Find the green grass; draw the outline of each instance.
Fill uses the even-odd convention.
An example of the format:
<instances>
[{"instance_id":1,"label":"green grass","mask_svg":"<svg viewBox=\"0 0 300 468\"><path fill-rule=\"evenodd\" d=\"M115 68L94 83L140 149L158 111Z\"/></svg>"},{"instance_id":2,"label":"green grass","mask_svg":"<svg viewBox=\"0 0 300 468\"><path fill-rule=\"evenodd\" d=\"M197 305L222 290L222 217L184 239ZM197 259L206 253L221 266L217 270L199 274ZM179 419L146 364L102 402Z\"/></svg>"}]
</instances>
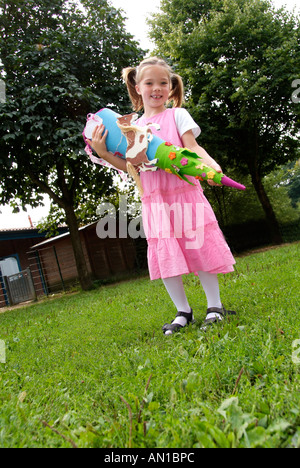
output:
<instances>
[{"instance_id":1,"label":"green grass","mask_svg":"<svg viewBox=\"0 0 300 468\"><path fill-rule=\"evenodd\" d=\"M300 339L299 262L299 242L237 259L236 272L219 278L224 306L237 310L238 316L203 333L199 329L206 312L205 297L195 275L185 277L186 290L198 323L169 338L162 334L160 326L174 318L175 312L161 281L152 282L145 278L100 288L87 293L76 293L0 314L0 339L6 343L6 363L0 363L0 447L126 447L172 448L217 447L300 447L299 381L300 355L292 343Z\"/></svg>"}]
</instances>

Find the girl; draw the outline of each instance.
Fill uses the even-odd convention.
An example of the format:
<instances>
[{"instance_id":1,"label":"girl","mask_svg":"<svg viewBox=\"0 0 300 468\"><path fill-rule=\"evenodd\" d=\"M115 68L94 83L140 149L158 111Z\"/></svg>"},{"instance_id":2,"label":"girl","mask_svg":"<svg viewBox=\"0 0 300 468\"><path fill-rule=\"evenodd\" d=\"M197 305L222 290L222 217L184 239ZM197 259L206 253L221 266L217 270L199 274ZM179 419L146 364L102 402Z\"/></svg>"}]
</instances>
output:
<instances>
[{"instance_id":1,"label":"girl","mask_svg":"<svg viewBox=\"0 0 300 468\"><path fill-rule=\"evenodd\" d=\"M161 278L177 310L176 319L170 324L165 324L162 329L165 335L171 334L194 321L193 313L185 293L181 276L193 272L198 275L207 298L207 315L203 326L222 320L226 314L235 314L235 312L226 311L221 303L218 279L217 274L232 272L235 261L224 238L212 209L204 195L199 182L192 177L188 177L194 186L165 171L159 169L154 172L141 172L141 180L144 194L142 198L143 214L143 222L148 244L148 266L151 280ZM143 107L144 113L135 123L141 127L150 123L159 124L160 131L151 126L152 132L168 142L181 147L186 147L199 155L206 164L221 172L221 168L196 141L201 131L188 112L182 107L184 93L182 79L175 74L165 61L154 56L142 61L137 68L127 68L122 72L134 110L139 112ZM108 152L105 143L107 132L102 124L95 129L91 145L98 155L119 169L126 171L126 162ZM165 107L172 100L173 108Z\"/></svg>"}]
</instances>

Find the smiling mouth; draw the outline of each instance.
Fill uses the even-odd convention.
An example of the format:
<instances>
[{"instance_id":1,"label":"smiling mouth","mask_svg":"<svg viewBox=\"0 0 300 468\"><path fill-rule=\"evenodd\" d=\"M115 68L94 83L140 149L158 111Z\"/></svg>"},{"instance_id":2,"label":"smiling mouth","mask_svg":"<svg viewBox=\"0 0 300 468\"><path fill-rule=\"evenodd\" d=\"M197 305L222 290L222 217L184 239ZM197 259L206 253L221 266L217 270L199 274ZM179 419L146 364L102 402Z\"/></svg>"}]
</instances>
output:
<instances>
[{"instance_id":1,"label":"smiling mouth","mask_svg":"<svg viewBox=\"0 0 300 468\"><path fill-rule=\"evenodd\" d=\"M152 95L151 97L156 100L161 99L162 96L160 95Z\"/></svg>"}]
</instances>

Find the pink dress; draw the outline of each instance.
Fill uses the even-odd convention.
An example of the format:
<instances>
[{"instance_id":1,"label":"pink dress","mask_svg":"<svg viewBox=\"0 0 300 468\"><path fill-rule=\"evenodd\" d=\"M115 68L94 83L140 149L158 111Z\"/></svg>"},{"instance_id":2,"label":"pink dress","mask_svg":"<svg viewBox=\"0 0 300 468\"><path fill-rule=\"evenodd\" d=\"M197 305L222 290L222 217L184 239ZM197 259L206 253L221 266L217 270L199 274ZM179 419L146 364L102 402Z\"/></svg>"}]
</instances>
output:
<instances>
[{"instance_id":1,"label":"pink dress","mask_svg":"<svg viewBox=\"0 0 300 468\"><path fill-rule=\"evenodd\" d=\"M172 277L202 271L213 273L226 273L234 271L233 267L235 261L220 229L214 213L204 194L199 181L192 177L187 177L196 185L191 185L177 177L159 169L154 172L141 172L141 180L144 191L142 201L143 224L148 244L148 266L151 280ZM183 145L176 126L175 117L175 109L167 109L167 110L149 119L142 117L136 123L143 126L151 122L159 124L161 128L159 131L151 127L152 132L161 138L175 145L182 147Z\"/></svg>"}]
</instances>

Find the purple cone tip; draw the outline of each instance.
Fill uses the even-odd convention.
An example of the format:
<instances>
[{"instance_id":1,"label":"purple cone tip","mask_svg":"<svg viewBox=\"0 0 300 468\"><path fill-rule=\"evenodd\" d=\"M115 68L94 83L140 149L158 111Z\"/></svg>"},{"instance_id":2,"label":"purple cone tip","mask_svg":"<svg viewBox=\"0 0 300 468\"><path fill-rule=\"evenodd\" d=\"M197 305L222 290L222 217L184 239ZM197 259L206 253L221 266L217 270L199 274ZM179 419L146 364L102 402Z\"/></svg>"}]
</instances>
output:
<instances>
[{"instance_id":1,"label":"purple cone tip","mask_svg":"<svg viewBox=\"0 0 300 468\"><path fill-rule=\"evenodd\" d=\"M246 190L246 187L244 185L240 184L235 181L224 175L222 178L221 182L223 186L224 185L230 187L235 188L239 190Z\"/></svg>"}]
</instances>

